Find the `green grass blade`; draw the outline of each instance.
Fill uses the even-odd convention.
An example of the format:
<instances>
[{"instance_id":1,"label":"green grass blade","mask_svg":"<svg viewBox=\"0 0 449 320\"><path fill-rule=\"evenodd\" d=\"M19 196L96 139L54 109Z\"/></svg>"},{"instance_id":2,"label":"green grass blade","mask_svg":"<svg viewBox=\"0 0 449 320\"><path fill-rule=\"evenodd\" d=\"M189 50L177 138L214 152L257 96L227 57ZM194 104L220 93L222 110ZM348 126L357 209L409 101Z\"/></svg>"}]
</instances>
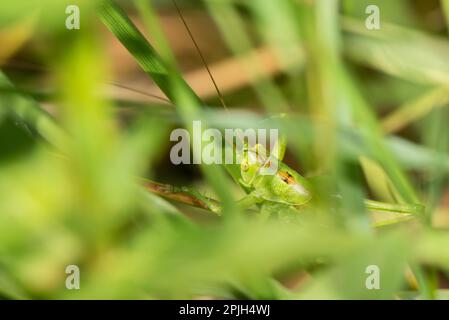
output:
<instances>
[{"instance_id":1,"label":"green grass blade","mask_svg":"<svg viewBox=\"0 0 449 320\"><path fill-rule=\"evenodd\" d=\"M99 9L99 13L104 23L116 37L127 49L133 56L142 68L156 83L169 99L173 101L177 107L179 112L192 136L192 121L197 120L204 119L201 108L203 104L200 99L176 71L165 65L156 51L135 26L123 10L113 0L102 0ZM229 212L237 210L232 196L228 191L231 182L220 167L203 165L201 168L207 179L223 203L225 212L229 207Z\"/></svg>"}]
</instances>

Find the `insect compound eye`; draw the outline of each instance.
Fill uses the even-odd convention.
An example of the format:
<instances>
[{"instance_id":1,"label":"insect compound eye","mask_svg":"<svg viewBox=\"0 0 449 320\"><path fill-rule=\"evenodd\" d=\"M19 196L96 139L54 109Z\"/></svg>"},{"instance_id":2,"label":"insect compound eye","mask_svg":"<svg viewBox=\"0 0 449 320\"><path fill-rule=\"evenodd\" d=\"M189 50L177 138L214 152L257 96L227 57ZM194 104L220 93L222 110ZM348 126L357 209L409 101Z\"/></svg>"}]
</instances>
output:
<instances>
[{"instance_id":1,"label":"insect compound eye","mask_svg":"<svg viewBox=\"0 0 449 320\"><path fill-rule=\"evenodd\" d=\"M249 166L248 161L246 160L242 162L241 166L242 170L246 172L247 170L248 172Z\"/></svg>"}]
</instances>

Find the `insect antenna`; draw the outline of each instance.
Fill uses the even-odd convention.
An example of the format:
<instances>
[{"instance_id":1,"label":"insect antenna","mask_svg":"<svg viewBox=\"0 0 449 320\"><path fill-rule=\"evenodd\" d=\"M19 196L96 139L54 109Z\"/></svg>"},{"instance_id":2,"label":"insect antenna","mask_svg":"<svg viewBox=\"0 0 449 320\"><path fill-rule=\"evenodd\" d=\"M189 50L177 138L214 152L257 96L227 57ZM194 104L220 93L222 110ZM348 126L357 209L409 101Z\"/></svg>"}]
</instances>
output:
<instances>
[{"instance_id":1,"label":"insect antenna","mask_svg":"<svg viewBox=\"0 0 449 320\"><path fill-rule=\"evenodd\" d=\"M132 92L147 96L164 102L171 104L173 103L168 99L158 95L146 92L142 90L139 90L135 88L130 87L114 81L110 81L110 84L116 87L124 89L129 91Z\"/></svg>"},{"instance_id":2,"label":"insect antenna","mask_svg":"<svg viewBox=\"0 0 449 320\"><path fill-rule=\"evenodd\" d=\"M37 64L23 61L17 61L13 60L3 65L3 67L8 68L20 70L43 72L48 72L52 70L45 67ZM174 104L170 100L164 97L159 95L146 92L142 90L136 89L115 81L110 81L106 83L113 86L119 88L132 92L140 94L157 100L162 101L171 105Z\"/></svg>"},{"instance_id":3,"label":"insect antenna","mask_svg":"<svg viewBox=\"0 0 449 320\"><path fill-rule=\"evenodd\" d=\"M218 96L221 104L226 111L228 113L228 109L220 90L211 71L205 58L197 42L194 37L192 32L185 19L183 14L176 1L177 0L172 0L173 3L185 27L187 32L195 47L197 52L198 53L207 72L214 86Z\"/></svg>"},{"instance_id":4,"label":"insect antenna","mask_svg":"<svg viewBox=\"0 0 449 320\"><path fill-rule=\"evenodd\" d=\"M228 109L223 96L211 71L205 58L185 18L176 0L172 0L174 6L189 36L192 41L199 56L214 86L221 104L225 111L229 114L229 109ZM233 141L229 141L225 138L226 141L235 149L237 149L237 145ZM240 132L237 134L237 138L244 144L244 139Z\"/></svg>"}]
</instances>

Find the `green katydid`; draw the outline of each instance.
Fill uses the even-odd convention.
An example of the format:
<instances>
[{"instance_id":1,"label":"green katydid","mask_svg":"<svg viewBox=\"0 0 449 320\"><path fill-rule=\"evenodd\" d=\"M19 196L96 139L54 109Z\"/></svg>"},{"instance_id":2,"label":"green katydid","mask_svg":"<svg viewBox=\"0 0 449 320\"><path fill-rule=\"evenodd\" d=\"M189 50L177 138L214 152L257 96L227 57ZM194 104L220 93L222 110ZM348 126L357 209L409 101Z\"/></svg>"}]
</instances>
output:
<instances>
[{"instance_id":1,"label":"green katydid","mask_svg":"<svg viewBox=\"0 0 449 320\"><path fill-rule=\"evenodd\" d=\"M270 154L267 151L261 144L257 144L251 147L246 145L241 152L242 161L240 167L240 184L248 190L249 194L240 200L239 203L242 207L246 207L256 204L261 204L263 213L265 207L269 207L268 211L278 211L278 212L295 210L299 211L302 207L310 203L314 196L310 181L282 162L286 148L286 141L285 137L281 137L276 143ZM375 211L391 212L401 214L417 214L422 210L422 206L418 205L405 205L391 204L369 200L365 200L365 205L367 209ZM262 170L271 166L272 162L277 162L276 167L276 171L272 174L261 174ZM410 217L401 216L390 223L406 220Z\"/></svg>"},{"instance_id":2,"label":"green katydid","mask_svg":"<svg viewBox=\"0 0 449 320\"><path fill-rule=\"evenodd\" d=\"M240 204L245 205L266 202L276 203L282 206L300 206L305 205L312 200L312 191L309 183L305 178L282 162L286 146L283 139L277 141L274 150L269 154L267 151L260 143L253 146L246 145L241 152L241 156L240 173L241 177L239 183L251 192L244 199L240 200ZM262 171L271 168L275 168L275 171L270 174L262 174Z\"/></svg>"}]
</instances>

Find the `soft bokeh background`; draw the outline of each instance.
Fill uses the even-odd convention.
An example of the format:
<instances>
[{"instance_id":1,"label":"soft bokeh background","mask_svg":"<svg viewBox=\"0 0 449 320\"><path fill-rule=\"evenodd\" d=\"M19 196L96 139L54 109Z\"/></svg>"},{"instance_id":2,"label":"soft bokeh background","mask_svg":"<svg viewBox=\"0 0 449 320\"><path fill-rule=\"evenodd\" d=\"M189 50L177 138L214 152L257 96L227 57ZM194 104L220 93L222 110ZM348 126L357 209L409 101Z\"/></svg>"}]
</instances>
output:
<instances>
[{"instance_id":1,"label":"soft bokeh background","mask_svg":"<svg viewBox=\"0 0 449 320\"><path fill-rule=\"evenodd\" d=\"M443 299L448 297L449 245L448 133L449 73L449 1L392 0L228 0L176 1L210 69L230 111L225 113L215 89L172 0L145 0L111 1L19 0L0 2L0 297L8 299L87 299L91 298L188 299L258 298L267 299ZM202 119L207 125L220 128L277 127L289 138L285 162L312 181L318 200L293 219L258 220L258 208L245 212L238 211L235 202L245 193L221 166L172 165L169 157L171 129L190 126L193 119ZM165 199L143 187L142 178L178 186L187 186L224 204L222 215ZM397 214L367 211L362 203L365 198L401 205L425 205L425 210L397 223ZM81 30L66 30L66 7L70 4L77 4L81 11ZM372 3L380 8L381 30L367 30L365 8ZM365 289L366 269L370 265L380 266L381 290ZM66 266L78 265L81 272L81 290L66 289ZM132 26L134 22L146 40Z\"/></svg>"}]
</instances>

